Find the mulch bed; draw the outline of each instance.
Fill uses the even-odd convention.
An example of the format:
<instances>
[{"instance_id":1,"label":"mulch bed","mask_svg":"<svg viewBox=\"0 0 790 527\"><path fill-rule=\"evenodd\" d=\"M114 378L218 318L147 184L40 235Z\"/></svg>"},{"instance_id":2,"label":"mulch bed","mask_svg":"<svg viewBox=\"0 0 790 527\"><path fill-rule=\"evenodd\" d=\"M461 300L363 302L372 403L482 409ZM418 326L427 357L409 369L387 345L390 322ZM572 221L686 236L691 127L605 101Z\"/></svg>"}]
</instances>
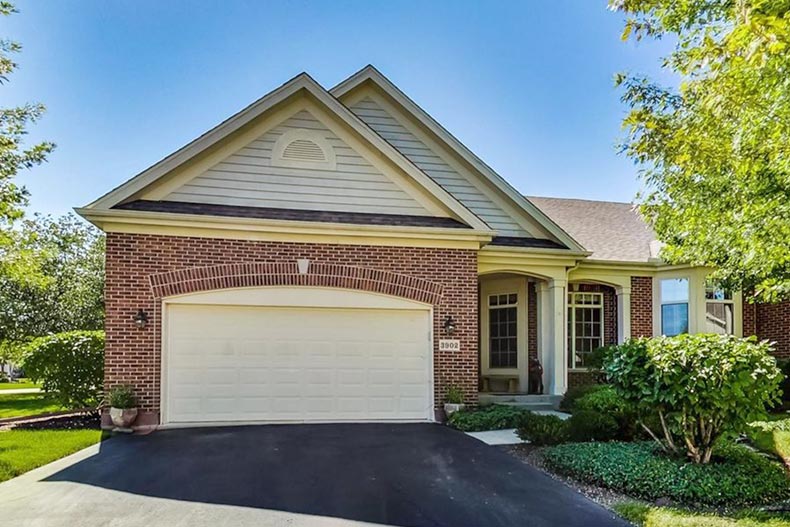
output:
<instances>
[{"instance_id":1,"label":"mulch bed","mask_svg":"<svg viewBox=\"0 0 790 527\"><path fill-rule=\"evenodd\" d=\"M31 417L27 419L19 420L2 425L1 430L48 430L61 429L65 430L88 429L100 429L100 418L98 414L94 413L89 414L83 413L72 413L63 415Z\"/></svg>"}]
</instances>

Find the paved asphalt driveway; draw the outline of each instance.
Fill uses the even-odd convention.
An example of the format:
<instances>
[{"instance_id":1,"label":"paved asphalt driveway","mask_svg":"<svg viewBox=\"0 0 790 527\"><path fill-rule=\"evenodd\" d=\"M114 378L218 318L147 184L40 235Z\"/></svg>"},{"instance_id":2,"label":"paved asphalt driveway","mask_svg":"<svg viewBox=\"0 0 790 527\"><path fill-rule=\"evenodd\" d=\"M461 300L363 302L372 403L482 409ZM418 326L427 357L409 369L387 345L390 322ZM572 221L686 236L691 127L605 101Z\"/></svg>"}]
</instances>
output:
<instances>
[{"instance_id":1,"label":"paved asphalt driveway","mask_svg":"<svg viewBox=\"0 0 790 527\"><path fill-rule=\"evenodd\" d=\"M321 425L279 425L158 431L148 436L115 437L96 448L97 454L83 453L0 485L0 524L75 527L101 525L226 526L341 526L375 524L403 526L491 527L506 526L627 526L611 513L550 478L495 448L442 426L426 424L329 424Z\"/></svg>"}]
</instances>

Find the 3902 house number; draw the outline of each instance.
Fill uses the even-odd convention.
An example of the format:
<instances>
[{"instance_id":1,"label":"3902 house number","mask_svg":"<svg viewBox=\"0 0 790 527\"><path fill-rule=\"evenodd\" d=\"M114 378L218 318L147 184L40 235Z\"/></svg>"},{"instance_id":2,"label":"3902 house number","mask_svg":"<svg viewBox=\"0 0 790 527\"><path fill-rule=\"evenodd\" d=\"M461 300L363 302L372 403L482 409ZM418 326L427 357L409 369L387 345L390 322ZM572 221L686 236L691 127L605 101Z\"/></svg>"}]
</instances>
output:
<instances>
[{"instance_id":1,"label":"3902 house number","mask_svg":"<svg viewBox=\"0 0 790 527\"><path fill-rule=\"evenodd\" d=\"M460 351L460 340L456 339L439 339L439 352L456 352Z\"/></svg>"}]
</instances>

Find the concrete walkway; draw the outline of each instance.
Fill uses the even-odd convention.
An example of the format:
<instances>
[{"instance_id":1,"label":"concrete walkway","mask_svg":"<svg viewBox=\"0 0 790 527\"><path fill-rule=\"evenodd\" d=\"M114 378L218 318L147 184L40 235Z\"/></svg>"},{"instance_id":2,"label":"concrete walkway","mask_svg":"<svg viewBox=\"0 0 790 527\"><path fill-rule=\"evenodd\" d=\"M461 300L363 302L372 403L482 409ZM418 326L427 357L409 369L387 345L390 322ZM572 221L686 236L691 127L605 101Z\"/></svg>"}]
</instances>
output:
<instances>
[{"instance_id":1,"label":"concrete walkway","mask_svg":"<svg viewBox=\"0 0 790 527\"><path fill-rule=\"evenodd\" d=\"M516 429L506 429L502 430L498 430L477 432L466 432L467 435L479 440L488 445L496 446L499 445L508 445L519 444L527 442L519 438Z\"/></svg>"},{"instance_id":2,"label":"concrete walkway","mask_svg":"<svg viewBox=\"0 0 790 527\"><path fill-rule=\"evenodd\" d=\"M467 432L466 434L487 444L492 446L501 445L511 445L515 444L528 443L528 441L522 440L517 434L516 429L499 430L476 432ZM542 415L554 415L563 420L570 418L570 414L552 410L533 411L534 413Z\"/></svg>"}]
</instances>

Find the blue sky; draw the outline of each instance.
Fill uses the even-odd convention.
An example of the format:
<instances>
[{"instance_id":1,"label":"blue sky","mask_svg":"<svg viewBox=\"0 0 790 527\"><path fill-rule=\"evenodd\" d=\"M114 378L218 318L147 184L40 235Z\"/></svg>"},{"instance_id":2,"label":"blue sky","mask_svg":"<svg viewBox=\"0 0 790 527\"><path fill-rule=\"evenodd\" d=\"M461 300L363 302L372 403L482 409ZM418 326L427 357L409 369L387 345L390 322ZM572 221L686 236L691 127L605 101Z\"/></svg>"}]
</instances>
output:
<instances>
[{"instance_id":1,"label":"blue sky","mask_svg":"<svg viewBox=\"0 0 790 527\"><path fill-rule=\"evenodd\" d=\"M87 203L152 164L301 71L307 71L327 89L370 62L524 194L630 201L639 188L634 165L615 151L625 110L611 79L618 70L659 75L659 57L667 53L667 44L621 42L622 16L607 10L605 0L562 0L410 2L392 1L192 1L100 0L92 1L18 0L20 13L0 20L0 37L10 37L23 43L19 69L0 90L2 107L33 100L45 103L49 112L30 134L30 140L48 139L59 145L47 164L22 173L19 180L31 191L31 211L60 214Z\"/></svg>"}]
</instances>

